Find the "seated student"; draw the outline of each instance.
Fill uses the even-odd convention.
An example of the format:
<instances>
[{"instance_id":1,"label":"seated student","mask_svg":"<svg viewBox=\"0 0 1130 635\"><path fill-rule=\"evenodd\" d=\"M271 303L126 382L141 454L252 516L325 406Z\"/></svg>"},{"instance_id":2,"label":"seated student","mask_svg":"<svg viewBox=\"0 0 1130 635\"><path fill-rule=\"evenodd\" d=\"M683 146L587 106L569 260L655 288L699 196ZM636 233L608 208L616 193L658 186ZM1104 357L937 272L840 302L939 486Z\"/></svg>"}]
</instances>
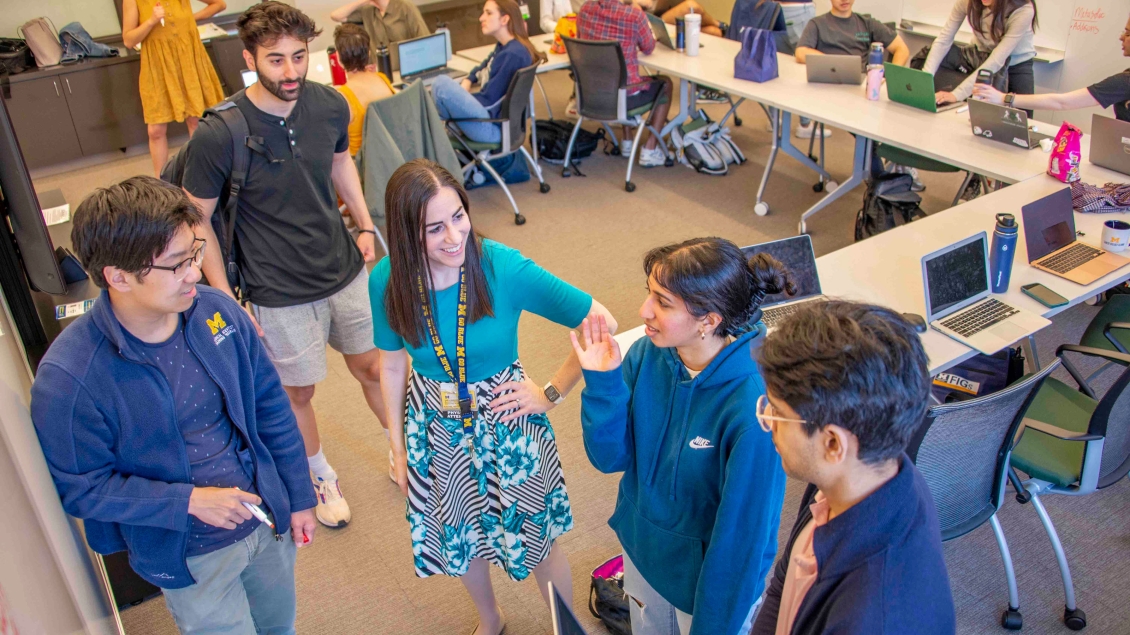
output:
<instances>
[{"instance_id":1,"label":"seated student","mask_svg":"<svg viewBox=\"0 0 1130 635\"><path fill-rule=\"evenodd\" d=\"M330 15L331 21L362 24L370 36L372 52L375 56L376 50L382 46L391 48L394 43L427 35L430 33L419 9L412 0L355 0L334 10Z\"/></svg>"},{"instance_id":2,"label":"seated student","mask_svg":"<svg viewBox=\"0 0 1130 635\"><path fill-rule=\"evenodd\" d=\"M702 16L701 32L707 34L721 37L723 35L720 22L708 14L704 8L695 0L637 0L641 7L658 16L667 24L675 25L677 18L682 18L692 12ZM650 10L645 6L651 4Z\"/></svg>"},{"instance_id":3,"label":"seated student","mask_svg":"<svg viewBox=\"0 0 1130 635\"><path fill-rule=\"evenodd\" d=\"M163 589L166 603L181 633L293 633L296 614L295 550L314 538L316 497L299 428L280 379L249 316L233 299L207 286L198 286L206 243L198 236L204 217L180 188L149 177L134 177L91 194L74 211L72 247L101 294L93 308L63 331L42 360L32 390L31 415L64 510L83 520L89 546L103 555L128 550L130 565L142 578ZM274 524L262 523L244 504L257 505Z\"/></svg>"},{"instance_id":4,"label":"seated student","mask_svg":"<svg viewBox=\"0 0 1130 635\"><path fill-rule=\"evenodd\" d=\"M482 33L496 39L498 43L488 58L459 83L447 75L438 76L430 88L441 119L481 118L497 118L500 114L500 103L508 90L514 73L544 58L529 40L520 8L514 0L486 0L479 20ZM488 143L501 141L501 128L496 123L458 123L465 134L474 141ZM478 73L489 64L489 77L477 93L470 93L471 88L478 80Z\"/></svg>"},{"instance_id":5,"label":"seated student","mask_svg":"<svg viewBox=\"0 0 1130 635\"><path fill-rule=\"evenodd\" d=\"M803 495L798 517L773 575L752 632L757 635L814 635L818 633L952 635L955 631L955 610L943 555L939 523L928 485L903 450L924 417L930 386L926 354L914 329L897 313L880 307L835 300L807 305L768 334L757 357L767 392L757 403L757 416L763 428L770 431L787 475L810 484Z\"/></svg>"},{"instance_id":6,"label":"seated student","mask_svg":"<svg viewBox=\"0 0 1130 635\"><path fill-rule=\"evenodd\" d=\"M1027 110L1067 110L1094 107L1108 108L1113 106L1116 119L1130 122L1130 69L1107 78L1090 86L1066 93L1025 95L1012 92L1006 95L990 86L978 84L973 87L974 98L1000 105L1008 105L1015 108ZM1124 57L1130 57L1130 19L1119 37Z\"/></svg>"},{"instance_id":7,"label":"seated student","mask_svg":"<svg viewBox=\"0 0 1130 635\"><path fill-rule=\"evenodd\" d=\"M578 40L615 40L619 42L625 59L628 79L627 111L653 102L659 94L665 95L665 100L652 109L649 123L658 130L666 123L671 100L672 81L663 75L641 78L639 72L638 51L648 55L655 49L656 41L642 9L630 0L588 0L582 7L578 15ZM657 145L660 140L649 134L644 148L639 153L639 165L643 167L654 167L664 165L665 155ZM624 127L621 145L621 155L630 157L633 143L629 128Z\"/></svg>"},{"instance_id":8,"label":"seated student","mask_svg":"<svg viewBox=\"0 0 1130 635\"><path fill-rule=\"evenodd\" d=\"M542 0L541 3L539 23L543 32L547 34L553 34L560 19L566 15L578 13L585 0Z\"/></svg>"},{"instance_id":9,"label":"seated student","mask_svg":"<svg viewBox=\"0 0 1130 635\"><path fill-rule=\"evenodd\" d=\"M370 38L367 32L357 24L344 24L337 27L334 32L334 44L347 77L346 84L334 87L346 98L349 105L350 117L348 130L350 155L355 157L361 146L365 113L369 104L374 101L393 95L395 92L389 80L383 73L377 72L375 65L371 63Z\"/></svg>"}]
</instances>

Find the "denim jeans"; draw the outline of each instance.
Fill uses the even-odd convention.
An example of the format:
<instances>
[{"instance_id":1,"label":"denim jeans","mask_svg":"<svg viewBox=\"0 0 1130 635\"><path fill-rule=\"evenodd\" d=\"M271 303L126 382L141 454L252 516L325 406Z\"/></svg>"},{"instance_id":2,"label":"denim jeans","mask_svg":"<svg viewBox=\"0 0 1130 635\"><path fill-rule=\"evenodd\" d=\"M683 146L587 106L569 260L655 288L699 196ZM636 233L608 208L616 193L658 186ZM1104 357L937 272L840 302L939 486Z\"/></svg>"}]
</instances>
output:
<instances>
[{"instance_id":1,"label":"denim jeans","mask_svg":"<svg viewBox=\"0 0 1130 635\"><path fill-rule=\"evenodd\" d=\"M466 118L490 118L490 112L456 81L447 75L441 75L436 78L431 86L432 94L440 117L444 120ZM501 141L501 130L498 124L478 122L457 124L469 138L476 142L493 143Z\"/></svg>"},{"instance_id":2,"label":"denim jeans","mask_svg":"<svg viewBox=\"0 0 1130 635\"><path fill-rule=\"evenodd\" d=\"M623 557L624 567L624 590L629 596L630 617L633 635L689 635L694 617L677 609L654 590L643 578L625 553ZM750 609L739 635L747 635L751 630L753 621L762 602L760 597Z\"/></svg>"},{"instance_id":3,"label":"denim jeans","mask_svg":"<svg viewBox=\"0 0 1130 635\"><path fill-rule=\"evenodd\" d=\"M261 524L253 533L238 543L203 555L187 558L187 565L197 584L185 588L164 590L166 604L182 635L291 635L295 634L296 596L294 576L296 549L288 530L278 541L267 524Z\"/></svg>"}]
</instances>

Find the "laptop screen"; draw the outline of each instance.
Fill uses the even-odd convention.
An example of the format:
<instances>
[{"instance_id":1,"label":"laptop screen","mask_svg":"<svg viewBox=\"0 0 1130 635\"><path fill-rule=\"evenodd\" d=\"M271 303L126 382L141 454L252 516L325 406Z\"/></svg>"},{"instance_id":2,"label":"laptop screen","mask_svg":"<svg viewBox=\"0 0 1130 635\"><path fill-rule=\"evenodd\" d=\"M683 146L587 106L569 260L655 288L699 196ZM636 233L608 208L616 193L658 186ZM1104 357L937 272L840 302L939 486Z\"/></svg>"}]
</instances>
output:
<instances>
[{"instance_id":1,"label":"laptop screen","mask_svg":"<svg viewBox=\"0 0 1130 635\"><path fill-rule=\"evenodd\" d=\"M1034 262L1055 251L1065 247L1075 241L1075 229L1071 194L1069 188L1063 188L1050 195L1022 207L1023 227L1029 262Z\"/></svg>"},{"instance_id":2,"label":"laptop screen","mask_svg":"<svg viewBox=\"0 0 1130 635\"><path fill-rule=\"evenodd\" d=\"M553 595L555 620L553 626L553 631L554 635L588 635L568 605L562 598L560 594L554 588Z\"/></svg>"},{"instance_id":3,"label":"laptop screen","mask_svg":"<svg viewBox=\"0 0 1130 635\"><path fill-rule=\"evenodd\" d=\"M443 32L398 43L398 48L401 76L407 76L442 67L446 65L446 36Z\"/></svg>"},{"instance_id":4,"label":"laptop screen","mask_svg":"<svg viewBox=\"0 0 1130 635\"><path fill-rule=\"evenodd\" d=\"M784 302L801 299L822 294L811 239L808 234L741 248L747 258L761 252L767 253L782 263L789 273L798 291L793 297L785 294L774 294L766 296L761 306L765 308Z\"/></svg>"},{"instance_id":5,"label":"laptop screen","mask_svg":"<svg viewBox=\"0 0 1130 635\"><path fill-rule=\"evenodd\" d=\"M933 317L980 294L988 291L988 278L986 258L986 237L984 233L966 242L958 247L931 258L925 262L925 272L928 291L929 313Z\"/></svg>"},{"instance_id":6,"label":"laptop screen","mask_svg":"<svg viewBox=\"0 0 1130 635\"><path fill-rule=\"evenodd\" d=\"M670 48L674 48L671 42L670 37L665 24L661 18L653 14L645 13L652 31L653 35L658 42Z\"/></svg>"}]
</instances>

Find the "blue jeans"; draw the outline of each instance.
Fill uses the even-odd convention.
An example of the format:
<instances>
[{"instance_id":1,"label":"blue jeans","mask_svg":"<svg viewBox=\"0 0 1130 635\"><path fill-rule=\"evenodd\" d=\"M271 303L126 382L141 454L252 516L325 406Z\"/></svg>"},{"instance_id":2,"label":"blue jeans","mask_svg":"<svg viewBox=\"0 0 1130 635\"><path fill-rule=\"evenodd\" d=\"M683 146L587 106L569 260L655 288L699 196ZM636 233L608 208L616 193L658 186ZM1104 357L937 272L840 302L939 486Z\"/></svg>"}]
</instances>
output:
<instances>
[{"instance_id":1,"label":"blue jeans","mask_svg":"<svg viewBox=\"0 0 1130 635\"><path fill-rule=\"evenodd\" d=\"M296 596L294 576L296 549L288 530L278 541L267 524L261 524L252 534L238 543L204 555L189 557L186 563L197 584L184 588L164 590L166 604L182 635L291 635L295 634Z\"/></svg>"},{"instance_id":2,"label":"blue jeans","mask_svg":"<svg viewBox=\"0 0 1130 635\"><path fill-rule=\"evenodd\" d=\"M436 78L431 86L432 94L440 117L445 120L467 118L490 118L491 116L486 107L481 104L455 80L446 75L441 75ZM475 142L494 143L501 141L501 130L498 124L478 122L457 124L469 138Z\"/></svg>"},{"instance_id":3,"label":"blue jeans","mask_svg":"<svg viewBox=\"0 0 1130 635\"><path fill-rule=\"evenodd\" d=\"M630 617L633 635L689 635L694 617L677 609L652 588L641 575L625 552L623 556L624 568L624 590L629 596ZM759 598L750 609L739 635L748 635L763 599Z\"/></svg>"}]
</instances>

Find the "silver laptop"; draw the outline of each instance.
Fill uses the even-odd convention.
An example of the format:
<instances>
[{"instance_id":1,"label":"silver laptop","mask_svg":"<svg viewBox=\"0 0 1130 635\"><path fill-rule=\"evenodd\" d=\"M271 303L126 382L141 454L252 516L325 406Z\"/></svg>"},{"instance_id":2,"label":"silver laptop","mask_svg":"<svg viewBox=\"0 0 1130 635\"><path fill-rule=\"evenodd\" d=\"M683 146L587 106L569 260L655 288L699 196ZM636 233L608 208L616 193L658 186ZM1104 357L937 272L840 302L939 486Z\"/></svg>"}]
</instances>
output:
<instances>
[{"instance_id":1,"label":"silver laptop","mask_svg":"<svg viewBox=\"0 0 1130 635\"><path fill-rule=\"evenodd\" d=\"M757 253L766 253L778 260L784 265L796 287L797 291L794 295L776 294L766 296L762 303L762 320L770 330L785 317L795 312L805 303L824 300L822 293L810 235L802 235L741 248L747 258Z\"/></svg>"},{"instance_id":2,"label":"silver laptop","mask_svg":"<svg viewBox=\"0 0 1130 635\"><path fill-rule=\"evenodd\" d=\"M660 17L650 13L644 13L648 21L653 34L658 43L672 50L676 50L674 44L671 40L666 25Z\"/></svg>"},{"instance_id":3,"label":"silver laptop","mask_svg":"<svg viewBox=\"0 0 1130 635\"><path fill-rule=\"evenodd\" d=\"M418 79L423 80L425 85L430 85L439 75L447 75L453 78L463 77L467 73L447 67L447 40L444 32L437 33L397 43L400 72L402 83L409 84Z\"/></svg>"},{"instance_id":4,"label":"silver laptop","mask_svg":"<svg viewBox=\"0 0 1130 635\"><path fill-rule=\"evenodd\" d=\"M1041 139L1049 139L1053 136L1037 131L1029 122L1026 111L992 104L982 101L972 99L968 101L971 127L974 135L1023 148L1037 148Z\"/></svg>"},{"instance_id":5,"label":"silver laptop","mask_svg":"<svg viewBox=\"0 0 1130 635\"><path fill-rule=\"evenodd\" d=\"M933 328L954 339L985 354L993 354L1049 325L1050 321L1036 314L1021 310L990 296L990 277L987 253L987 233L983 231L975 235L927 255L921 259L926 305L926 320Z\"/></svg>"},{"instance_id":6,"label":"silver laptop","mask_svg":"<svg viewBox=\"0 0 1130 635\"><path fill-rule=\"evenodd\" d=\"M569 605L563 599L551 581L548 586L552 599L550 606L553 635L588 635Z\"/></svg>"},{"instance_id":7,"label":"silver laptop","mask_svg":"<svg viewBox=\"0 0 1130 635\"><path fill-rule=\"evenodd\" d=\"M805 61L808 83L823 83L861 85L864 79L862 57L853 55L809 55Z\"/></svg>"},{"instance_id":8,"label":"silver laptop","mask_svg":"<svg viewBox=\"0 0 1130 635\"><path fill-rule=\"evenodd\" d=\"M1130 175L1130 123L1094 114L1092 120L1089 159L1091 163L1125 174Z\"/></svg>"}]
</instances>

